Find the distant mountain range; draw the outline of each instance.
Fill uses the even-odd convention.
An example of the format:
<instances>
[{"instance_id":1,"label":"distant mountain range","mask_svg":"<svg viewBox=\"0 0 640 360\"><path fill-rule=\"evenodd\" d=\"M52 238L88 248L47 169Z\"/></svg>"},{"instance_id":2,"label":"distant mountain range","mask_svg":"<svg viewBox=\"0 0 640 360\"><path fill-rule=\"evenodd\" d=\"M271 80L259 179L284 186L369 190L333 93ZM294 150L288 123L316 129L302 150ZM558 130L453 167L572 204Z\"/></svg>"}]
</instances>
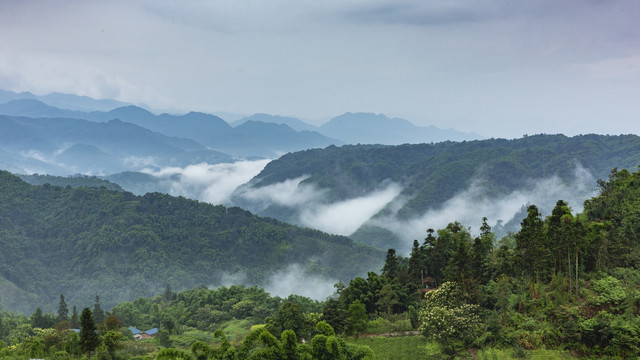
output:
<instances>
[{"instance_id":1,"label":"distant mountain range","mask_svg":"<svg viewBox=\"0 0 640 360\"><path fill-rule=\"evenodd\" d=\"M296 118L259 113L233 121L229 124L216 115L193 112L183 115L162 114L156 115L143 108L109 100L95 100L85 97L63 94L52 94L40 97L29 93L17 93L0 91L0 114L38 118L72 118L103 122L115 119L135 124L168 136L174 136L192 139L214 150L240 157L252 157L275 158L285 153L290 152L333 145L352 144L382 144L391 145L407 143L425 143L445 141L457 141L481 139L479 134L462 132L452 129L440 129L433 126L425 127L417 126L405 119L389 118L382 114L362 113L346 113L336 117L319 128Z\"/></svg>"},{"instance_id":2,"label":"distant mountain range","mask_svg":"<svg viewBox=\"0 0 640 360\"><path fill-rule=\"evenodd\" d=\"M307 149L342 144L340 140L328 138L315 131L296 131L285 125L253 121L248 121L236 127L232 127L222 119L214 115L192 112L182 115L162 114L156 115L142 108L132 105L121 107L105 112L94 111L86 112L66 110L53 107L34 99L22 99L8 102L0 105L0 114L38 118L58 118L83 119L95 122L106 122L117 119L123 122L134 124L149 130L168 136L194 140L210 149L231 155L235 157L252 158L275 158L285 153Z\"/></svg>"},{"instance_id":3,"label":"distant mountain range","mask_svg":"<svg viewBox=\"0 0 640 360\"><path fill-rule=\"evenodd\" d=\"M115 120L99 123L86 120L62 118L31 118L0 115L0 151L8 155L1 160L5 169L18 170L22 173L36 172L63 175L78 173L99 174L111 173L148 167L169 166L183 166L201 162L216 163L233 161L233 157L210 149L192 140L165 136L133 124Z\"/></svg>"},{"instance_id":4,"label":"distant mountain range","mask_svg":"<svg viewBox=\"0 0 640 360\"><path fill-rule=\"evenodd\" d=\"M18 93L0 89L0 103L6 103L13 100L26 99L34 99L49 105L59 108L86 112L95 111L108 111L118 107L126 106L130 104L110 99L101 99L97 100L86 96L82 96L60 93L52 93L45 95L35 95L29 92L24 92Z\"/></svg>"}]
</instances>

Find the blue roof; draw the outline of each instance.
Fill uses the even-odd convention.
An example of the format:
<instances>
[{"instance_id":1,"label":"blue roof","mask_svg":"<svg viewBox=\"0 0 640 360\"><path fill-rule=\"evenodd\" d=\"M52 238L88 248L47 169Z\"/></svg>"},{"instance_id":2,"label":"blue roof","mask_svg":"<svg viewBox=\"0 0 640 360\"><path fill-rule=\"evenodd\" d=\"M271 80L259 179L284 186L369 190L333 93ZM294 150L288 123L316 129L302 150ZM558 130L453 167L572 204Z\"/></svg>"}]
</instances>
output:
<instances>
[{"instance_id":1,"label":"blue roof","mask_svg":"<svg viewBox=\"0 0 640 360\"><path fill-rule=\"evenodd\" d=\"M158 331L158 329L157 328L153 328L144 332L145 333L149 335L153 335L157 333Z\"/></svg>"},{"instance_id":2,"label":"blue roof","mask_svg":"<svg viewBox=\"0 0 640 360\"><path fill-rule=\"evenodd\" d=\"M134 327L129 327L129 331L130 329L134 336L135 335L140 333L142 332Z\"/></svg>"}]
</instances>

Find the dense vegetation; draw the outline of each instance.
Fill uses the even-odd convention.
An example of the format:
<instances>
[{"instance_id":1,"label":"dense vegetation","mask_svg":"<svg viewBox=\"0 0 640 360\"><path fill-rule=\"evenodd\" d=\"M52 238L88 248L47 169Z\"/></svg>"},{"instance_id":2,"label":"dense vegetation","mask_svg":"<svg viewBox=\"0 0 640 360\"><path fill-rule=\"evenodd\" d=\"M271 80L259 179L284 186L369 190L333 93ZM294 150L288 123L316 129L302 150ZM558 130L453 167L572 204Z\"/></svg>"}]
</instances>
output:
<instances>
[{"instance_id":1,"label":"dense vegetation","mask_svg":"<svg viewBox=\"0 0 640 360\"><path fill-rule=\"evenodd\" d=\"M518 233L497 241L485 221L480 234L474 238L460 223L452 223L444 229L436 231L429 229L423 243L415 241L411 255L407 258L399 257L390 249L381 276L371 272L367 278L356 278L340 291L335 306L332 314L325 309L324 316L335 314L326 320L337 329L348 329L344 314L354 302L358 301L364 305L369 315L407 312L414 326L428 338L439 343L445 353L454 354L468 347L513 347L523 349L553 348L570 350L575 354L634 358L640 355L640 323L637 316L640 311L640 285L638 232L640 228L640 174L614 170L607 181L599 181L601 195L586 201L584 213L573 215L565 201L559 200L549 217L543 218L535 205L531 205ZM426 293L424 298L415 292L420 288Z\"/></svg>"},{"instance_id":2,"label":"dense vegetation","mask_svg":"<svg viewBox=\"0 0 640 360\"><path fill-rule=\"evenodd\" d=\"M62 177L58 176L37 174L32 174L30 175L18 175L22 180L33 185L42 185L46 184L63 187L69 186L72 187L94 187L99 188L103 187L109 190L124 191L118 184L100 178L95 176L78 175Z\"/></svg>"},{"instance_id":3,"label":"dense vegetation","mask_svg":"<svg viewBox=\"0 0 640 360\"><path fill-rule=\"evenodd\" d=\"M427 209L436 208L459 192L468 189L473 180L480 181L484 188L483 195L488 199L530 186L532 181L557 176L566 183L574 182L574 172L578 164L588 171L596 178L604 178L612 168L636 168L640 163L640 137L634 135L606 136L592 134L569 137L562 135L536 135L513 140L495 139L461 142L446 142L431 144L408 144L396 146L368 145L357 145L308 150L285 155L269 163L262 172L249 183L255 187L261 187L291 179L308 176L301 184L312 184L325 191L326 201L331 202L357 197L383 187L387 180L403 185L404 189L398 198L408 199L395 214L402 219L422 215ZM287 221L295 221L292 210L281 206L273 206L260 213ZM256 205L237 197L238 204L244 208L258 210Z\"/></svg>"},{"instance_id":4,"label":"dense vegetation","mask_svg":"<svg viewBox=\"0 0 640 360\"><path fill-rule=\"evenodd\" d=\"M0 255L0 302L9 309L31 313L37 303L47 310L53 310L60 293L65 293L68 302L81 306L90 304L96 295L100 295L105 306L110 307L121 301L154 294L168 283L179 289L219 284L224 276L231 273L243 275L248 284L261 284L276 271L294 263L300 264L304 271L337 279L347 279L366 272L382 263L384 254L376 250L356 245L350 239L288 225L272 219L261 218L239 208L227 208L157 193L137 196L127 192L109 190L102 188L42 186L29 185L10 173L0 171Z\"/></svg>"},{"instance_id":5,"label":"dense vegetation","mask_svg":"<svg viewBox=\"0 0 640 360\"><path fill-rule=\"evenodd\" d=\"M601 195L587 201L583 213L573 214L567 203L559 199L550 216L543 218L535 205L529 206L519 232L497 240L486 222L477 237L472 236L467 228L456 222L436 231L429 229L423 242L415 241L410 257L398 256L392 248L388 251L381 273L370 272L366 278L356 277L346 284L336 283L336 294L321 303L297 296L282 299L272 297L260 289L235 286L213 290L199 288L175 294L167 285L163 295L118 305L112 309L107 319L98 321L99 336L90 349L83 348L82 334L66 333L62 325L52 328L57 321L67 319L67 308L61 295L57 316L37 310L29 317L0 311L0 339L13 347L0 349L0 356L19 357L94 354L99 358L119 358L136 354L153 356L157 359L370 359L377 358L450 357L521 358L534 351L544 358L588 357L633 358L640 356L640 274L638 270L640 250L637 234L640 229L640 173L613 170L607 181L599 181ZM126 341L127 329L118 330L114 324L143 327L159 326L161 331L152 343ZM372 332L411 335L411 328L422 334L424 339L350 339L344 335ZM97 298L93 314L101 314ZM243 331L237 332L237 323L242 323Z\"/></svg>"}]
</instances>

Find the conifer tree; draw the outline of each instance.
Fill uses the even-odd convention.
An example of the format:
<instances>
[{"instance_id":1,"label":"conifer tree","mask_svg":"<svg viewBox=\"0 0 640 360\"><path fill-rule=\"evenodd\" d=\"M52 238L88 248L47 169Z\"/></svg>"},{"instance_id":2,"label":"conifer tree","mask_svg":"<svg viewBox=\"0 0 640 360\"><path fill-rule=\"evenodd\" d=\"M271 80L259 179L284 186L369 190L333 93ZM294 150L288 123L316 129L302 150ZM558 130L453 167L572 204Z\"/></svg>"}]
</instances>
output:
<instances>
[{"instance_id":1,"label":"conifer tree","mask_svg":"<svg viewBox=\"0 0 640 360\"><path fill-rule=\"evenodd\" d=\"M96 327L90 308L84 308L82 313L80 317L80 345L83 353L89 353L96 349L98 345L99 341L98 335L96 331Z\"/></svg>"},{"instance_id":2,"label":"conifer tree","mask_svg":"<svg viewBox=\"0 0 640 360\"><path fill-rule=\"evenodd\" d=\"M74 305L73 307L71 319L71 328L76 329L78 329L79 328L78 315L76 306Z\"/></svg>"},{"instance_id":3,"label":"conifer tree","mask_svg":"<svg viewBox=\"0 0 640 360\"><path fill-rule=\"evenodd\" d=\"M58 313L58 321L64 321L68 320L68 308L63 294L61 294L60 297L59 305L57 313Z\"/></svg>"},{"instance_id":4,"label":"conifer tree","mask_svg":"<svg viewBox=\"0 0 640 360\"><path fill-rule=\"evenodd\" d=\"M37 307L33 314L32 314L30 319L32 327L37 328L44 328L45 326L45 321L43 313L40 307Z\"/></svg>"},{"instance_id":5,"label":"conifer tree","mask_svg":"<svg viewBox=\"0 0 640 360\"><path fill-rule=\"evenodd\" d=\"M93 313L93 317L96 324L100 324L104 323L105 319L105 314L100 304L100 300L98 295L96 295L96 296Z\"/></svg>"}]
</instances>

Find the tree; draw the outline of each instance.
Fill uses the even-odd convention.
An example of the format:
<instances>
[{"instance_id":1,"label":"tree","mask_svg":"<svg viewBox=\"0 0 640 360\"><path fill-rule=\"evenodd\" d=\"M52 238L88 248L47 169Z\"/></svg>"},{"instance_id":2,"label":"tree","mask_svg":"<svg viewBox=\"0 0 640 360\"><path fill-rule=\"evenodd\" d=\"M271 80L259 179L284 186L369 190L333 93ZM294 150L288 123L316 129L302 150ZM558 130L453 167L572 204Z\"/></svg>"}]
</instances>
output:
<instances>
[{"instance_id":1,"label":"tree","mask_svg":"<svg viewBox=\"0 0 640 360\"><path fill-rule=\"evenodd\" d=\"M452 282L446 282L437 289L430 292L425 295L425 300L419 313L419 317L420 325L419 329L423 335L442 344L446 352L453 352L460 348L464 348L470 345L479 334L480 329L479 306L465 303L463 299L463 292L457 284Z\"/></svg>"},{"instance_id":2,"label":"tree","mask_svg":"<svg viewBox=\"0 0 640 360\"><path fill-rule=\"evenodd\" d=\"M172 343L170 339L169 332L165 329L161 329L158 333L157 338L156 336L157 343L166 348L172 347Z\"/></svg>"},{"instance_id":3,"label":"tree","mask_svg":"<svg viewBox=\"0 0 640 360\"><path fill-rule=\"evenodd\" d=\"M357 300L349 305L348 312L348 332L352 334L366 330L368 317L367 315L365 306Z\"/></svg>"},{"instance_id":4,"label":"tree","mask_svg":"<svg viewBox=\"0 0 640 360\"><path fill-rule=\"evenodd\" d=\"M107 331L114 330L112 331L117 331L119 330L121 326L121 322L120 321L116 315L111 315L105 319L105 328Z\"/></svg>"},{"instance_id":5,"label":"tree","mask_svg":"<svg viewBox=\"0 0 640 360\"><path fill-rule=\"evenodd\" d=\"M74 305L73 307L71 319L71 326L73 329L77 329L79 328L78 315L76 306Z\"/></svg>"},{"instance_id":6,"label":"tree","mask_svg":"<svg viewBox=\"0 0 640 360\"><path fill-rule=\"evenodd\" d=\"M121 346L120 341L123 335L117 330L109 330L104 336L104 343L107 348L108 352L112 359L116 358L115 357L115 351Z\"/></svg>"},{"instance_id":7,"label":"tree","mask_svg":"<svg viewBox=\"0 0 640 360\"><path fill-rule=\"evenodd\" d=\"M64 295L61 294L57 313L58 315L58 321L63 321L68 320L68 309L67 305L65 301Z\"/></svg>"},{"instance_id":8,"label":"tree","mask_svg":"<svg viewBox=\"0 0 640 360\"><path fill-rule=\"evenodd\" d=\"M483 217L480 236L475 238L472 250L472 270L476 278L480 279L484 283L489 277L488 271L489 269L489 260L488 258L490 253L493 248L493 243L496 236L491 232L491 228L487 222L487 217Z\"/></svg>"},{"instance_id":9,"label":"tree","mask_svg":"<svg viewBox=\"0 0 640 360\"><path fill-rule=\"evenodd\" d=\"M548 256L548 249L545 245L543 230L543 222L538 208L534 205L530 205L527 210L527 217L521 221L521 229L516 235L516 248L518 252L518 257L523 275L538 278L549 270L544 268L543 265L547 260Z\"/></svg>"},{"instance_id":10,"label":"tree","mask_svg":"<svg viewBox=\"0 0 640 360\"><path fill-rule=\"evenodd\" d=\"M105 314L100 304L100 300L98 295L96 295L96 296L93 313L93 317L96 324L103 324L105 320Z\"/></svg>"},{"instance_id":11,"label":"tree","mask_svg":"<svg viewBox=\"0 0 640 360\"><path fill-rule=\"evenodd\" d=\"M31 316L31 324L33 328L45 328L45 321L43 313L39 306L37 307L33 314Z\"/></svg>"},{"instance_id":12,"label":"tree","mask_svg":"<svg viewBox=\"0 0 640 360\"><path fill-rule=\"evenodd\" d=\"M384 266L382 270L382 275L393 279L397 278L398 274L398 260L395 249L388 249L386 257Z\"/></svg>"},{"instance_id":13,"label":"tree","mask_svg":"<svg viewBox=\"0 0 640 360\"><path fill-rule=\"evenodd\" d=\"M169 284L167 282L165 290L163 294L163 297L165 301L170 301L174 299L175 293L173 293Z\"/></svg>"},{"instance_id":14,"label":"tree","mask_svg":"<svg viewBox=\"0 0 640 360\"><path fill-rule=\"evenodd\" d=\"M298 339L309 339L312 332L312 324L307 319L301 306L297 304L289 302L286 302L280 307L276 316L268 319L267 330L275 336L279 338L284 330L293 330Z\"/></svg>"},{"instance_id":15,"label":"tree","mask_svg":"<svg viewBox=\"0 0 640 360\"><path fill-rule=\"evenodd\" d=\"M83 353L89 353L95 350L99 343L99 338L97 332L96 325L93 318L91 310L88 308L84 308L81 314L80 319L80 345Z\"/></svg>"}]
</instances>

